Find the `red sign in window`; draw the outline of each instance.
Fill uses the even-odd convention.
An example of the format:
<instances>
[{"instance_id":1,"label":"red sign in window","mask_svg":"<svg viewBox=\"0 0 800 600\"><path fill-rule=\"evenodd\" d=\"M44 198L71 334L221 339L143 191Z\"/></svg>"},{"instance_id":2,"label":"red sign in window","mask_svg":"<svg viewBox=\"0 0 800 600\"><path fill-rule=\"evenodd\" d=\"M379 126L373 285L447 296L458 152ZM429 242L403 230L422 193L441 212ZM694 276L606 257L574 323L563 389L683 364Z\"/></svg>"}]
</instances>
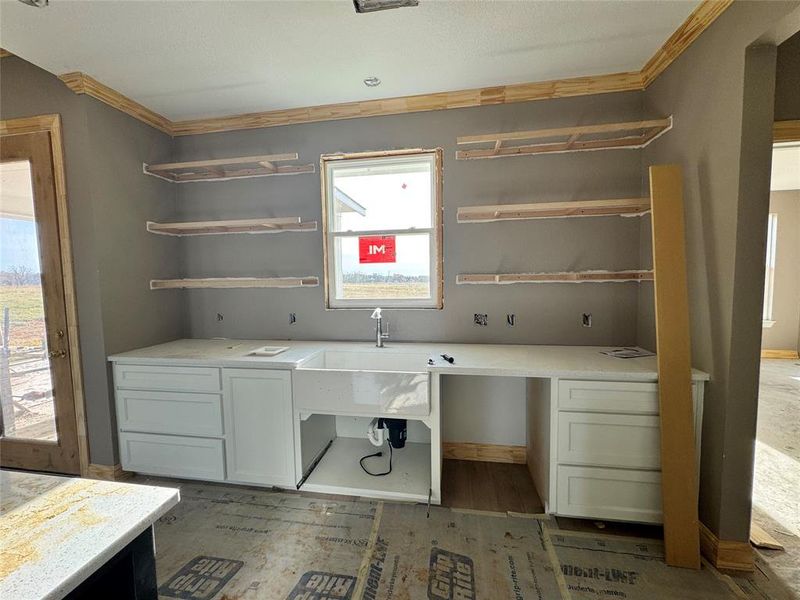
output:
<instances>
[{"instance_id":1,"label":"red sign in window","mask_svg":"<svg viewBox=\"0 0 800 600\"><path fill-rule=\"evenodd\" d=\"M359 263L396 263L396 240L395 236L361 236L359 239Z\"/></svg>"}]
</instances>

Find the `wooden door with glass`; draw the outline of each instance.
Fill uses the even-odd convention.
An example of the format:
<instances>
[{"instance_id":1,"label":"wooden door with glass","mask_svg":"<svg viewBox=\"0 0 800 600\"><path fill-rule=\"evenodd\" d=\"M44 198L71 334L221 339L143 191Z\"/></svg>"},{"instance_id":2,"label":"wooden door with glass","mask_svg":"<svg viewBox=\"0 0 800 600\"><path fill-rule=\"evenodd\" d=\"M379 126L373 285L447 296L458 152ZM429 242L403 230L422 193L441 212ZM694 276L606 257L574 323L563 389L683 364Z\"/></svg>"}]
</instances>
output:
<instances>
[{"instance_id":1,"label":"wooden door with glass","mask_svg":"<svg viewBox=\"0 0 800 600\"><path fill-rule=\"evenodd\" d=\"M0 465L8 467L79 475L86 466L85 441L79 434L79 414L76 402L76 389L77 343L72 301L71 272L63 192L63 165L61 161L60 122L57 115L0 122L0 409Z\"/></svg>"}]
</instances>

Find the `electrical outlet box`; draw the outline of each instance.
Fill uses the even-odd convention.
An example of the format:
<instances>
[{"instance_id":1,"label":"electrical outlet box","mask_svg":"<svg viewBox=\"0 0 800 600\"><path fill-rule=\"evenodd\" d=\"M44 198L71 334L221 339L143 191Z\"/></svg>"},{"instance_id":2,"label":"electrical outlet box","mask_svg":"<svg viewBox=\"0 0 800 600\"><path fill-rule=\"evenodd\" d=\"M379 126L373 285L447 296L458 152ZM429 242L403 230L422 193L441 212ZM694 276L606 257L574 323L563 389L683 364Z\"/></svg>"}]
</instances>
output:
<instances>
[{"instance_id":1,"label":"electrical outlet box","mask_svg":"<svg viewBox=\"0 0 800 600\"><path fill-rule=\"evenodd\" d=\"M583 313L582 316L582 326L585 327L592 327L592 314L590 313Z\"/></svg>"},{"instance_id":2,"label":"electrical outlet box","mask_svg":"<svg viewBox=\"0 0 800 600\"><path fill-rule=\"evenodd\" d=\"M488 314L474 313L474 325L481 326L488 326Z\"/></svg>"}]
</instances>

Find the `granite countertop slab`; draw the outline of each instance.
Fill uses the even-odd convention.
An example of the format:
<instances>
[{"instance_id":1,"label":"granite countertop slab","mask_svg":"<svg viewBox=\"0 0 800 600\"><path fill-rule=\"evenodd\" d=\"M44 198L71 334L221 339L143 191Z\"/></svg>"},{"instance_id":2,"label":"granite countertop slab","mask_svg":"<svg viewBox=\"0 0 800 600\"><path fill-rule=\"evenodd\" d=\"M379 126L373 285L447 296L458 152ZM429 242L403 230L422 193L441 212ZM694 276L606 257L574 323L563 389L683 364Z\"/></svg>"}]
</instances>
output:
<instances>
[{"instance_id":1,"label":"granite countertop slab","mask_svg":"<svg viewBox=\"0 0 800 600\"><path fill-rule=\"evenodd\" d=\"M179 490L169 488L0 470L0 598L25 600L60 599L69 593L179 502Z\"/></svg>"},{"instance_id":2,"label":"granite countertop slab","mask_svg":"<svg viewBox=\"0 0 800 600\"><path fill-rule=\"evenodd\" d=\"M384 349L377 349L372 342L204 339L180 339L174 341L109 356L111 362L128 364L237 367L284 369L296 369L319 352L326 350L342 350L392 353L399 352L420 355L420 370L426 369L433 373L494 376L542 377L644 381L656 381L658 372L656 356L622 359L601 354L612 347L588 346L523 345L499 344L457 344L442 342L410 343L388 341ZM289 349L273 357L249 356L250 352L263 346L285 346ZM692 374L693 380L709 380L708 374L695 369ZM441 358L441 354L448 354L456 359L452 365ZM433 364L427 364L427 357L433 358Z\"/></svg>"}]
</instances>

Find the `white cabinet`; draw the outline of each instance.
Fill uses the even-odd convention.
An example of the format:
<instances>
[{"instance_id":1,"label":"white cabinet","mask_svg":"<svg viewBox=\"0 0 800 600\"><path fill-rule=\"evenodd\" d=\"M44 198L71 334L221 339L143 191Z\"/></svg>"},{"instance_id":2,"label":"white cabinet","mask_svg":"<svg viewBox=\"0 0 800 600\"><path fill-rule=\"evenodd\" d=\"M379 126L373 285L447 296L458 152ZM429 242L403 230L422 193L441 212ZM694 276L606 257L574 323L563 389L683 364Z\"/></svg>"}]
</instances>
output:
<instances>
[{"instance_id":1,"label":"white cabinet","mask_svg":"<svg viewBox=\"0 0 800 600\"><path fill-rule=\"evenodd\" d=\"M631 468L660 469L660 421L659 416L618 414L605 414L574 412L560 412L558 416L558 461L562 464L603 466L618 468Z\"/></svg>"},{"instance_id":2,"label":"white cabinet","mask_svg":"<svg viewBox=\"0 0 800 600\"><path fill-rule=\"evenodd\" d=\"M115 363L115 395L121 463L123 470L181 478L290 487L294 485L294 439L293 435L291 373L287 370L156 365Z\"/></svg>"},{"instance_id":3,"label":"white cabinet","mask_svg":"<svg viewBox=\"0 0 800 600\"><path fill-rule=\"evenodd\" d=\"M218 392L220 388L220 369L215 367L168 366L148 365L136 365L116 363L114 369L114 381L117 388L131 389L170 390L184 392L194 391L203 392Z\"/></svg>"},{"instance_id":4,"label":"white cabinet","mask_svg":"<svg viewBox=\"0 0 800 600\"><path fill-rule=\"evenodd\" d=\"M662 522L660 458L660 425L657 383L577 380L560 380L555 394L556 408L553 418L557 428L552 448L554 455L550 462L551 479L555 475L554 485L549 490L555 494L555 513L564 516L657 523ZM699 462L700 432L702 416L703 382L695 381L693 387L695 418L695 440Z\"/></svg>"},{"instance_id":5,"label":"white cabinet","mask_svg":"<svg viewBox=\"0 0 800 600\"><path fill-rule=\"evenodd\" d=\"M222 369L226 452L227 480L235 482L283 486L290 486L295 483L294 470L294 443L293 434L291 376L289 371L233 368Z\"/></svg>"},{"instance_id":6,"label":"white cabinet","mask_svg":"<svg viewBox=\"0 0 800 600\"><path fill-rule=\"evenodd\" d=\"M215 437L221 437L223 433L222 404L220 394L212 394L189 392L173 392L117 389L116 394L118 427L123 431L132 431L182 435L191 435Z\"/></svg>"},{"instance_id":7,"label":"white cabinet","mask_svg":"<svg viewBox=\"0 0 800 600\"><path fill-rule=\"evenodd\" d=\"M224 481L223 440L194 437L121 432L119 436L121 463L125 470L149 474L215 481Z\"/></svg>"},{"instance_id":8,"label":"white cabinet","mask_svg":"<svg viewBox=\"0 0 800 600\"><path fill-rule=\"evenodd\" d=\"M660 523L662 519L661 492L661 474L657 471L569 466L559 465L557 474L558 488L558 514L587 518L654 523Z\"/></svg>"}]
</instances>

